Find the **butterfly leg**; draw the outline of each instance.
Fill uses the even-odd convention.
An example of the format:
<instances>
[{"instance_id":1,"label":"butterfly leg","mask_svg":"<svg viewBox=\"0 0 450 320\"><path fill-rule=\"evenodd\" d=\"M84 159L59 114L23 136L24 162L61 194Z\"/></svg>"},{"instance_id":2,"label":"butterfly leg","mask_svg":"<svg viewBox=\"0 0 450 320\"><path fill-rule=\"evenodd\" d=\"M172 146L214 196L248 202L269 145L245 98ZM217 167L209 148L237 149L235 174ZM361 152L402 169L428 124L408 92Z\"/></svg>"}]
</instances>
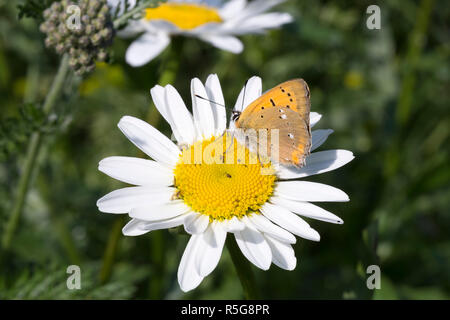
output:
<instances>
[{"instance_id":1,"label":"butterfly leg","mask_svg":"<svg viewBox=\"0 0 450 320\"><path fill-rule=\"evenodd\" d=\"M228 146L227 147L222 156L225 157L225 156L228 152L231 147L233 146L234 142L234 130L231 135L231 144ZM227 134L227 139L226 137L225 143L228 139L228 132L226 131L225 130L224 134Z\"/></svg>"}]
</instances>

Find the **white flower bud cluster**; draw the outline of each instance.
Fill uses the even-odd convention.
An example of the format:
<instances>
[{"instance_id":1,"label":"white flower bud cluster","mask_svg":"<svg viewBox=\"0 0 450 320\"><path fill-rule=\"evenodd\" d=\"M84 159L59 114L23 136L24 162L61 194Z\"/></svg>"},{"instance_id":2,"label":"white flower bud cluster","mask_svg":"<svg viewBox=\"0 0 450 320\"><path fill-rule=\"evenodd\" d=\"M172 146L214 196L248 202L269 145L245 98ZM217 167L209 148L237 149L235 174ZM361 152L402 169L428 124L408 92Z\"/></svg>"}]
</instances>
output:
<instances>
[{"instance_id":1,"label":"white flower bud cluster","mask_svg":"<svg viewBox=\"0 0 450 320\"><path fill-rule=\"evenodd\" d=\"M76 2L67 0L63 0L59 2L55 2L43 12L44 21L40 26L40 30L47 35L45 42L46 46L54 48L59 55L68 54L70 58L69 63L76 74L83 75L93 71L95 68L95 61L105 61L109 58L107 48L111 45L114 33L114 29L111 19L110 10L107 4L107 0L79 0Z\"/></svg>"}]
</instances>

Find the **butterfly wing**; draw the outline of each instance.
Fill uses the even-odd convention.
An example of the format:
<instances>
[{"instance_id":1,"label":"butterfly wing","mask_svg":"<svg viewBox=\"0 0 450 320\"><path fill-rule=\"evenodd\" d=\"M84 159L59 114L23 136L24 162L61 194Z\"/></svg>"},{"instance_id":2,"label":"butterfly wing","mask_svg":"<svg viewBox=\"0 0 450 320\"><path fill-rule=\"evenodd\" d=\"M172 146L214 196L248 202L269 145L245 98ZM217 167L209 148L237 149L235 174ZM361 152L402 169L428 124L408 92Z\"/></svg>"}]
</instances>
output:
<instances>
[{"instance_id":1,"label":"butterfly wing","mask_svg":"<svg viewBox=\"0 0 450 320\"><path fill-rule=\"evenodd\" d=\"M259 110L255 115L243 119L240 128L245 130L253 128L260 139L263 133L267 138L267 155L273 159L269 142L273 144L272 137L274 137L274 133L271 129L278 129L279 157L279 162L285 165L293 165L298 167L302 167L306 156L310 153L311 143L311 136L309 122L309 116L305 119L292 109L285 106L273 106L275 107L266 108ZM265 141L250 138L249 141Z\"/></svg>"},{"instance_id":2,"label":"butterfly wing","mask_svg":"<svg viewBox=\"0 0 450 320\"><path fill-rule=\"evenodd\" d=\"M251 129L279 129L279 161L286 165L303 166L305 157L309 154L311 143L310 122L310 92L307 83L302 79L294 79L282 83L268 91L250 104L240 115L238 119L235 123L236 128Z\"/></svg>"},{"instance_id":3,"label":"butterfly wing","mask_svg":"<svg viewBox=\"0 0 450 320\"><path fill-rule=\"evenodd\" d=\"M282 83L266 92L248 106L242 113L236 122L236 126L239 127L240 121L244 127L246 123L242 123L252 115L262 110L277 106L289 108L296 112L306 121L309 127L310 99L310 91L306 82L302 79L294 79Z\"/></svg>"}]
</instances>

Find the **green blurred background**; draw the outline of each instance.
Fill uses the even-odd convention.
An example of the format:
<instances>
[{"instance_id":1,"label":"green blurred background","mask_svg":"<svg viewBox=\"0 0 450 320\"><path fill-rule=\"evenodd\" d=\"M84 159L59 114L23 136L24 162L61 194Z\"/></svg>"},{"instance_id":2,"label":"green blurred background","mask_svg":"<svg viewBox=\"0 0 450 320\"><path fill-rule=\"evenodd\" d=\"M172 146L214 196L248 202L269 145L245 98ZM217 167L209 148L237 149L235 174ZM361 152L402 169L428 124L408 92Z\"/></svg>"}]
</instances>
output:
<instances>
[{"instance_id":1,"label":"green blurred background","mask_svg":"<svg viewBox=\"0 0 450 320\"><path fill-rule=\"evenodd\" d=\"M99 65L96 71L79 84L75 78L70 85L78 88L75 95L65 94L55 110L57 118L53 125L42 127L42 114L33 106L42 103L58 66L58 56L43 47L43 35L39 32L36 20L29 18L18 19L17 5L25 2L1 0L0 9L0 234L8 220L29 137L33 130L45 130L45 141L20 223L10 250L0 256L0 299L239 299L243 297L242 289L229 255L225 249L217 269L194 291L184 294L177 285L176 272L188 237L163 230L136 237L125 237L119 231L127 219L99 212L95 204L98 197L125 185L97 171L98 160L111 155L140 156L138 150L124 137L116 126L121 116L130 115L146 119L169 136L170 130L164 121L159 121L148 90L158 83L171 81L190 106L190 79L197 76L204 81L209 73L218 73L227 103L232 106L246 79L256 74L263 78L263 91L290 78L303 77L311 88L312 110L324 115L317 128L331 128L335 131L320 149L347 149L354 152L356 159L338 170L307 179L336 186L349 194L351 201L347 203L326 203L322 206L342 217L346 223L337 225L308 220L323 237L319 243L299 239L294 246L298 260L297 268L289 273L274 266L265 272L253 267L261 297L269 299L446 299L450 298L449 131L449 36L450 6L447 1L289 1L276 9L292 13L296 21L266 35L242 36L246 48L240 56L224 52L195 39L174 39L170 48L146 66L134 69L123 62L128 40L116 39L113 46L114 60L112 64ZM66 288L66 267L72 264L81 265L82 289L71 291ZM366 9L371 3L381 6L382 30L368 30ZM366 286L366 267L373 264L381 267L381 290L369 290Z\"/></svg>"}]
</instances>

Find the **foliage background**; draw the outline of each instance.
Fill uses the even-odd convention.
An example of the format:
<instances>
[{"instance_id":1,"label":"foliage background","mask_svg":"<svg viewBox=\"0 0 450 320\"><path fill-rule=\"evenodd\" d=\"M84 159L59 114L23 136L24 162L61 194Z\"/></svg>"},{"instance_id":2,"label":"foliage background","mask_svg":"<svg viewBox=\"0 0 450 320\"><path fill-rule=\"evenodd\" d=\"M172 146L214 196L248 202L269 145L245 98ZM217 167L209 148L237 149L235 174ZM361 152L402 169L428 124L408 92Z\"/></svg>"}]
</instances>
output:
<instances>
[{"instance_id":1,"label":"foliage background","mask_svg":"<svg viewBox=\"0 0 450 320\"><path fill-rule=\"evenodd\" d=\"M163 70L172 70L175 86L190 105L189 82L194 76L204 80L209 73L218 73L227 103L232 106L246 79L253 75L262 76L264 90L290 78L303 77L311 87L312 109L324 115L318 127L336 130L321 149L343 148L353 151L357 159L339 170L314 177L310 180L330 184L346 191L352 200L348 203L327 203L322 206L344 218L344 226L309 221L322 235L320 243L299 240L295 246L298 265L292 273L273 266L267 273L253 267L262 298L274 299L446 299L450 298L449 133L449 28L450 7L448 1L289 1L278 8L294 15L296 22L262 36L244 36L245 51L239 56L223 52L195 39L175 39L171 48L145 67L132 68L123 62L128 40L115 39L114 62L109 65L99 65L96 72L81 83L75 97L64 96L56 110L57 122L43 129L39 109L58 65L58 57L43 47L43 38L33 18L18 19L17 5L25 1L1 1L0 8L0 234L9 216L29 135L35 128L48 131L18 231L14 237L11 251L0 255L0 299L160 299L241 299L242 289L226 249L217 269L195 290L187 294L181 293L176 280L177 267L188 238L162 230L138 237L125 237L117 232L127 219L98 212L95 202L100 196L124 185L98 172L97 163L106 156L117 155L139 156L138 150L115 127L122 115L131 115L146 119L168 135L169 127L157 118L148 90L159 82ZM80 264L82 272L82 290L69 291L66 287L66 267L71 264ZM381 6L382 30L367 30L366 9L371 3ZM381 265L381 290L367 290L365 269L372 264Z\"/></svg>"}]
</instances>

